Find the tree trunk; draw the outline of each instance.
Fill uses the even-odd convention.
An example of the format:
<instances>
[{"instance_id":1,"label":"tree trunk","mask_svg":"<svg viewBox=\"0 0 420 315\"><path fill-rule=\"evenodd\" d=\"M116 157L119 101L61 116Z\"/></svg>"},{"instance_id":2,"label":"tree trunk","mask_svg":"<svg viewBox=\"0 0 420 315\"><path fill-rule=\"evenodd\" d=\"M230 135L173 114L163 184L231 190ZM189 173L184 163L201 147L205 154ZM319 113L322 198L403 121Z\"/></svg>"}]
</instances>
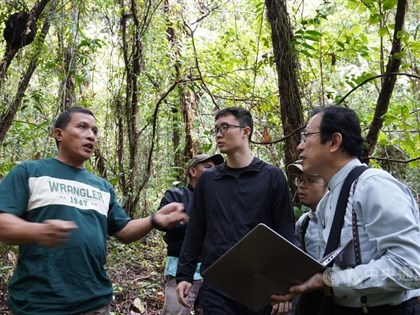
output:
<instances>
[{"instance_id":1,"label":"tree trunk","mask_svg":"<svg viewBox=\"0 0 420 315\"><path fill-rule=\"evenodd\" d=\"M276 68L278 76L279 99L283 132L286 137L284 150L285 152L285 165L292 163L297 159L296 149L300 141L299 133L295 131L304 125L303 112L299 94L297 73L298 69L298 62L296 57L290 49L289 43L293 36L285 1L277 0L266 0L267 12L268 20L271 26L272 36L273 51L276 63ZM290 182L290 188L294 186Z\"/></svg>"},{"instance_id":2,"label":"tree trunk","mask_svg":"<svg viewBox=\"0 0 420 315\"><path fill-rule=\"evenodd\" d=\"M4 109L0 114L0 143L2 143L12 123L21 104L23 97L33 73L38 64L38 53L34 53L33 57L29 64L26 72L21 79L13 102ZM0 64L0 89L5 78L8 67L19 49L11 49L7 47L4 58ZM30 14L33 18L34 24L38 21L46 5L48 4L49 0L43 0L33 7ZM43 25L41 32L39 43L40 46L44 43L45 37L49 30L50 24L48 20L46 20Z\"/></svg>"},{"instance_id":3,"label":"tree trunk","mask_svg":"<svg viewBox=\"0 0 420 315\"><path fill-rule=\"evenodd\" d=\"M15 97L13 101L9 106L9 107L4 113L0 113L0 143L2 143L11 125L20 106L21 106L22 100L33 74L35 70L38 65L39 53L34 53L33 57L28 66L26 72L21 79ZM42 46L46 36L49 30L50 25L48 19L44 23L42 29L40 39L39 46Z\"/></svg>"},{"instance_id":4,"label":"tree trunk","mask_svg":"<svg viewBox=\"0 0 420 315\"><path fill-rule=\"evenodd\" d=\"M191 103L194 103L194 98L190 92L185 87L185 83L178 83L179 99L179 106L175 105L171 107L172 111L173 129L172 127L173 133L172 141L175 154L174 157L174 166L181 171L178 172L177 180L181 181L185 181L185 172L183 171L185 164L193 155L192 140L191 130L192 120ZM165 0L164 10L167 17L168 28L166 34L172 49L172 57L175 81L179 82L181 78L180 50L180 46L175 25L171 22L174 14L169 0ZM180 127L180 118L183 118L185 137L184 151L180 149L182 129ZM183 5L182 1L177 4L179 5ZM179 19L183 17L176 16L175 18ZM181 111L182 117L180 114Z\"/></svg>"},{"instance_id":5,"label":"tree trunk","mask_svg":"<svg viewBox=\"0 0 420 315\"><path fill-rule=\"evenodd\" d=\"M71 31L71 37L65 48L65 40L61 34L59 34L59 40L62 44L63 58L64 72L64 76L61 84L60 91L60 107L61 111L68 109L76 104L76 95L75 90L76 86L74 77L77 70L75 65L73 61L76 53L77 40L79 23L79 10L76 5L73 8L73 14L74 24Z\"/></svg>"},{"instance_id":6,"label":"tree trunk","mask_svg":"<svg viewBox=\"0 0 420 315\"><path fill-rule=\"evenodd\" d=\"M174 72L174 77L175 81L179 81L180 75L180 64L178 60L179 54L177 39L177 35L175 27L171 21L171 17L173 14L171 5L169 0L164 0L164 10L166 17L168 27L167 28L166 33L168 41L172 49L174 66L173 64ZM180 171L183 167L183 161L180 149L181 130L180 125L180 109L178 104L172 104L171 107L172 129L172 144L174 152L173 161L173 165ZM181 108L182 106L182 88L180 85L178 88L179 93L179 97ZM176 179L179 181L182 181L182 175L179 171Z\"/></svg>"},{"instance_id":7,"label":"tree trunk","mask_svg":"<svg viewBox=\"0 0 420 315\"><path fill-rule=\"evenodd\" d=\"M0 90L3 82L6 76L7 70L13 59L20 48L13 48L8 45L7 46L3 60L0 63ZM50 0L42 0L38 3L31 9L30 14L30 20L34 22L32 23L37 23L43 11Z\"/></svg>"},{"instance_id":8,"label":"tree trunk","mask_svg":"<svg viewBox=\"0 0 420 315\"><path fill-rule=\"evenodd\" d=\"M398 72L401 64L401 59L398 55L401 51L401 41L399 34L403 29L407 7L408 5L407 0L398 0L397 9L395 19L395 24L392 47L385 74L389 74L384 77L383 84L376 104L375 113L366 138L366 144L362 156L363 162L369 164L369 158L375 149L379 134L383 124L385 114L387 113L390 101L394 88L397 77L396 75L392 75L392 73Z\"/></svg>"},{"instance_id":9,"label":"tree trunk","mask_svg":"<svg viewBox=\"0 0 420 315\"><path fill-rule=\"evenodd\" d=\"M117 137L116 141L117 149L116 147L117 153L117 167L119 175L118 177L118 181L124 196L127 193L125 189L127 185L127 181L124 170L124 141L125 137L124 126L124 122L123 107L122 102L118 96L117 96L114 103L116 116L115 118L117 127Z\"/></svg>"},{"instance_id":10,"label":"tree trunk","mask_svg":"<svg viewBox=\"0 0 420 315\"><path fill-rule=\"evenodd\" d=\"M183 116L184 125L185 139L185 143L183 155L184 161L185 163L189 161L195 154L202 153L200 152L195 152L194 149L192 137L191 132L194 118L196 110L196 100L195 96L192 92L188 92L188 93L184 91L181 95L182 99L181 103Z\"/></svg>"},{"instance_id":11,"label":"tree trunk","mask_svg":"<svg viewBox=\"0 0 420 315\"><path fill-rule=\"evenodd\" d=\"M126 135L128 142L128 173L125 177L127 181L124 183L120 183L125 199L124 207L129 214L134 215L136 206L135 195L134 179L137 174L137 165L136 158L138 149L137 144L137 136L138 138L137 125L138 99L137 97L138 91L137 78L140 72L140 60L142 48L139 36L139 22L137 16L138 14L135 0L131 0L129 4L130 15L124 13L121 19L123 47L123 53L126 73L125 100L122 109L122 114L127 130ZM128 21L129 17L133 20L132 29L128 29ZM120 4L123 12L125 12L124 1L120 0ZM120 169L120 173L125 173L125 169ZM134 33L132 37L128 34ZM121 166L125 164L120 161ZM121 154L121 159L125 156Z\"/></svg>"},{"instance_id":12,"label":"tree trunk","mask_svg":"<svg viewBox=\"0 0 420 315\"><path fill-rule=\"evenodd\" d=\"M138 123L139 103L139 78L144 68L142 61L143 55L143 46L142 37L149 26L155 9L152 2L145 2L142 14L140 14L135 0L130 0L126 8L124 0L120 0L121 12L124 12L121 18L122 50L124 60L126 85L125 88L125 98L123 103L120 108L121 114L124 119L121 123L123 124L125 133L120 135L124 140L119 144L122 151L123 141L127 142L127 147L124 153L120 155L119 167L120 165L119 173L126 175L120 177L125 179L125 183L120 182L125 199L124 207L130 215L134 215L139 201L139 196L140 192L149 180L151 171L151 159L153 143L150 145L151 149L149 152L148 164L141 180L139 180L140 171L140 167L138 154L139 148L138 142L140 134ZM121 162L126 159L128 163ZM123 167L127 163L128 167Z\"/></svg>"}]
</instances>

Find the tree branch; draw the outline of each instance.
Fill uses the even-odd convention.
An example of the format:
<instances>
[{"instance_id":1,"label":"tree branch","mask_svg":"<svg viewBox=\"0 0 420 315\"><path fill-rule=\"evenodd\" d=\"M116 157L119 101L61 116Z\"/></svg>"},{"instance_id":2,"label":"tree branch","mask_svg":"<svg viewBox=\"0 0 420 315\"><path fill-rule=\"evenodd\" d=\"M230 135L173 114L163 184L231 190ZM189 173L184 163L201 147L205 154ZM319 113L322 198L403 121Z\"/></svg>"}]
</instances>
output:
<instances>
[{"instance_id":1,"label":"tree branch","mask_svg":"<svg viewBox=\"0 0 420 315\"><path fill-rule=\"evenodd\" d=\"M389 75L384 78L382 88L379 95L372 122L366 137L366 144L362 156L369 156L373 151L376 145L379 133L383 125L384 116L387 112L396 81L396 75ZM391 51L385 74L397 73L401 64L401 57L397 55L401 52L401 39L399 34L403 29L406 11L408 6L407 0L398 0L395 18L395 25ZM368 165L369 160L362 160Z\"/></svg>"},{"instance_id":2,"label":"tree branch","mask_svg":"<svg viewBox=\"0 0 420 315\"><path fill-rule=\"evenodd\" d=\"M9 106L7 110L4 115L0 115L0 143L2 143L13 121L18 109L21 105L24 94L29 84L29 82L35 70L38 65L39 53L36 52L32 58L25 73L20 80L17 92L13 101ZM40 45L44 44L45 37L49 30L50 25L48 19L46 19L43 25L40 38Z\"/></svg>"},{"instance_id":3,"label":"tree branch","mask_svg":"<svg viewBox=\"0 0 420 315\"><path fill-rule=\"evenodd\" d=\"M359 88L368 82L381 77L391 76L395 76L402 75L415 78L420 79L420 76L415 75L413 74L397 72L393 72L391 73L386 73L374 76L367 79L353 88L339 101L335 104L337 105L341 104L345 99L357 89Z\"/></svg>"},{"instance_id":4,"label":"tree branch","mask_svg":"<svg viewBox=\"0 0 420 315\"><path fill-rule=\"evenodd\" d=\"M209 95L213 103L217 109L220 109L219 105L218 105L209 89L208 88L203 78L200 67L198 61L197 57L197 53L195 45L194 36L194 32L186 22L184 22L184 24L189 30L191 35L193 51L194 51L195 61L197 70L202 83L205 90Z\"/></svg>"},{"instance_id":5,"label":"tree branch","mask_svg":"<svg viewBox=\"0 0 420 315\"><path fill-rule=\"evenodd\" d=\"M8 45L7 46L6 51L3 59L0 63L0 89L6 76L7 70L19 49L23 48L21 47L13 48ZM29 21L34 21L32 22L36 24L40 17L43 11L50 0L41 0L40 2L34 5L30 12L30 16Z\"/></svg>"}]
</instances>

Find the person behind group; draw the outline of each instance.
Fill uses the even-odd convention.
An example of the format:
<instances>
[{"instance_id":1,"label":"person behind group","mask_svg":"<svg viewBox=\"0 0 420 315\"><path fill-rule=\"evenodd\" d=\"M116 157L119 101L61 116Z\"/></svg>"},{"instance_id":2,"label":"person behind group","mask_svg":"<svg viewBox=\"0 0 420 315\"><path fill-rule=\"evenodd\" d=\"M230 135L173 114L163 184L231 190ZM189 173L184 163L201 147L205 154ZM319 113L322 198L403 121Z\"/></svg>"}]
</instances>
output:
<instances>
[{"instance_id":1,"label":"person behind group","mask_svg":"<svg viewBox=\"0 0 420 315\"><path fill-rule=\"evenodd\" d=\"M311 256L314 257L320 257L324 253L320 253L317 219L315 212L318 204L327 191L327 186L324 180L319 175L311 175L303 173L303 169L300 161L296 161L295 163L289 164L287 168L290 174L295 174L295 183L298 195L302 208L306 208L309 210L300 216L295 225L295 237L296 245ZM299 300L296 296L293 300L293 305L290 303L283 303L281 309L285 310L286 314L289 315L296 314L296 307Z\"/></svg>"},{"instance_id":2,"label":"person behind group","mask_svg":"<svg viewBox=\"0 0 420 315\"><path fill-rule=\"evenodd\" d=\"M273 303L290 300L295 295L315 290L332 289L334 303L333 314L346 315L363 314L367 307L368 314L420 314L419 296L420 292L420 223L418 206L413 196L408 188L384 170L369 168L352 184L340 239L340 246L351 240L356 240L360 247L360 257L361 263L357 265L354 244L348 246L336 260L327 277L317 273L300 285L292 286L286 295L272 295ZM345 178L351 170L363 164L357 158L361 156L363 142L359 120L354 111L345 107L333 106L322 109L311 118L302 134L302 140L298 147L299 156L305 173L318 174L328 183L329 193L322 199L317 208L318 223L320 228L320 245L324 250L330 231L338 197ZM359 237L353 238L352 231L353 226L352 221Z\"/></svg>"},{"instance_id":3,"label":"person behind group","mask_svg":"<svg viewBox=\"0 0 420 315\"><path fill-rule=\"evenodd\" d=\"M187 297L191 288L196 265L201 254L202 270L206 269L259 223L263 222L292 242L294 235L294 219L290 194L285 177L279 168L264 162L253 156L250 147L250 142L253 129L253 121L250 112L238 107L229 107L216 112L214 133L216 137L216 142L220 152L226 154L227 161L209 170L202 175L196 187L192 204L190 218L180 256L177 274L177 293L180 303L188 307ZM230 297L204 280L200 290L198 299L205 315L242 314L271 314L270 304L260 312L254 312Z\"/></svg>"},{"instance_id":4,"label":"person behind group","mask_svg":"<svg viewBox=\"0 0 420 315\"><path fill-rule=\"evenodd\" d=\"M324 253L320 253L320 249L318 237L317 222L317 218L315 212L318 204L327 191L327 187L325 182L319 175L310 175L303 172L302 164L300 164L300 161L296 161L288 166L289 173L296 175L295 182L300 203L304 207L309 208L309 210L300 216L295 225L295 236L297 244L299 247L313 257L320 257Z\"/></svg>"},{"instance_id":5,"label":"person behind group","mask_svg":"<svg viewBox=\"0 0 420 315\"><path fill-rule=\"evenodd\" d=\"M182 222L170 229L165 229L164 241L167 243L167 255L164 276L166 277L165 290L165 297L162 315L189 315L191 309L180 304L177 299L176 290L176 282L175 278L176 274L179 256L184 238L187 225ZM211 156L206 154L200 154L193 157L188 163L187 170L188 182L186 186L182 187L176 187L168 189L165 193L159 206L159 209L172 202L179 202L183 204L187 210L193 196L195 187L199 179L204 172L213 167L222 163L224 159L219 153ZM200 264L199 262L194 275L194 281L188 296L188 304L194 304L195 315L201 314L200 308L195 302L202 280L199 270Z\"/></svg>"},{"instance_id":6,"label":"person behind group","mask_svg":"<svg viewBox=\"0 0 420 315\"><path fill-rule=\"evenodd\" d=\"M0 184L0 241L20 246L17 265L9 284L9 309L13 315L32 314L49 314L60 315L65 314L104 315L110 313L109 307L113 294L112 285L104 269L107 247L107 235L112 235L125 244L141 239L155 227L166 228L188 220L181 203L169 204L153 215L146 218L132 220L118 203L114 190L110 183L87 170L84 166L84 162L90 159L98 142L98 129L94 115L90 110L79 107L73 107L62 112L58 117L54 125L53 133L58 149L57 155L53 158L22 162L12 169Z\"/></svg>"}]
</instances>

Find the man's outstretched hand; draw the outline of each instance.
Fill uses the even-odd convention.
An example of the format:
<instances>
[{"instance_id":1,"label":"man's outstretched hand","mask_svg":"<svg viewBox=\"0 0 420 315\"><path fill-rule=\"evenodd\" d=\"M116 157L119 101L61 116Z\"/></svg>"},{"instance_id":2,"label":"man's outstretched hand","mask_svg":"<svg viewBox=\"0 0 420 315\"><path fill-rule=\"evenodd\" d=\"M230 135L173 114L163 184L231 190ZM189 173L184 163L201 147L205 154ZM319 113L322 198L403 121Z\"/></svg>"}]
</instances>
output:
<instances>
[{"instance_id":1,"label":"man's outstretched hand","mask_svg":"<svg viewBox=\"0 0 420 315\"><path fill-rule=\"evenodd\" d=\"M166 205L152 215L151 218L153 227L160 229L165 229L173 227L181 222L185 222L185 223L189 221L189 217L184 211L185 206L181 203L175 202Z\"/></svg>"}]
</instances>

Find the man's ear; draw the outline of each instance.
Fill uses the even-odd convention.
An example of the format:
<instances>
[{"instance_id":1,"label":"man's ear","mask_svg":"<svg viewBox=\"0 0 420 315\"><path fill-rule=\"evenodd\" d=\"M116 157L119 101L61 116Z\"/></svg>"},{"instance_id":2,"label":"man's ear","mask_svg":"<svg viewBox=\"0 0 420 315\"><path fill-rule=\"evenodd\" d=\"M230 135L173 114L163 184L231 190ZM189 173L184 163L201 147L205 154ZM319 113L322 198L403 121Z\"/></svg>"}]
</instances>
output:
<instances>
[{"instance_id":1,"label":"man's ear","mask_svg":"<svg viewBox=\"0 0 420 315\"><path fill-rule=\"evenodd\" d=\"M53 134L54 138L58 141L61 141L62 137L62 129L60 128L54 128L53 130Z\"/></svg>"},{"instance_id":2,"label":"man's ear","mask_svg":"<svg viewBox=\"0 0 420 315\"><path fill-rule=\"evenodd\" d=\"M197 173L196 169L193 167L192 167L188 169L188 171L191 177L194 178L196 177Z\"/></svg>"},{"instance_id":3,"label":"man's ear","mask_svg":"<svg viewBox=\"0 0 420 315\"><path fill-rule=\"evenodd\" d=\"M248 126L243 128L244 132L244 136L248 139L251 132L251 128Z\"/></svg>"},{"instance_id":4,"label":"man's ear","mask_svg":"<svg viewBox=\"0 0 420 315\"><path fill-rule=\"evenodd\" d=\"M331 140L331 146L330 151L332 152L336 152L340 150L342 142L342 137L341 133L337 132L335 132L331 137L330 142Z\"/></svg>"}]
</instances>

